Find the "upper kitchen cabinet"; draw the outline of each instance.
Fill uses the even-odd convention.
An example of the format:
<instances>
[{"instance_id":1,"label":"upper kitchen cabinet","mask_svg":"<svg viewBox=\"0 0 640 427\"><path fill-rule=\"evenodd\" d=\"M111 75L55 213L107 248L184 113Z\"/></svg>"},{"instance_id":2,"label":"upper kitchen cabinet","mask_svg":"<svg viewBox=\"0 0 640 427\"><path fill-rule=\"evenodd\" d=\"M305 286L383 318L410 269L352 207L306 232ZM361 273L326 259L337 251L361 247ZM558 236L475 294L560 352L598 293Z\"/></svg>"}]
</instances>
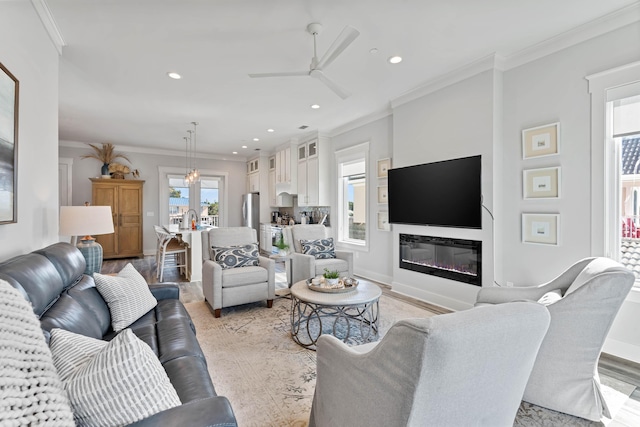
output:
<instances>
[{"instance_id":1,"label":"upper kitchen cabinet","mask_svg":"<svg viewBox=\"0 0 640 427\"><path fill-rule=\"evenodd\" d=\"M260 176L260 158L256 158L248 161L247 164L247 192L252 193L256 192L260 192L261 179Z\"/></svg>"},{"instance_id":2,"label":"upper kitchen cabinet","mask_svg":"<svg viewBox=\"0 0 640 427\"><path fill-rule=\"evenodd\" d=\"M297 184L298 206L326 206L330 205L330 192L329 161L330 151L328 146L329 140L324 137L317 137L297 146Z\"/></svg>"}]
</instances>

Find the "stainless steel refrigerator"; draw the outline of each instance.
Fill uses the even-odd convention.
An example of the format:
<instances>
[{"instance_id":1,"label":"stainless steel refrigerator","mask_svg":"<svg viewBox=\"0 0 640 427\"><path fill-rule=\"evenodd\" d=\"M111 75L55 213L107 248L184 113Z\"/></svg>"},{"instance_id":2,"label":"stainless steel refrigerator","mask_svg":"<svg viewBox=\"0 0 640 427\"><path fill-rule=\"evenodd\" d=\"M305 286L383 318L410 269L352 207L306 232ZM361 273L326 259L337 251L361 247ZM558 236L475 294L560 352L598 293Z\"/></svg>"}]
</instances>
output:
<instances>
[{"instance_id":1,"label":"stainless steel refrigerator","mask_svg":"<svg viewBox=\"0 0 640 427\"><path fill-rule=\"evenodd\" d=\"M259 193L251 193L242 195L242 204L243 226L247 226L252 228L256 230L256 235L258 240L258 244L260 244L260 210Z\"/></svg>"}]
</instances>

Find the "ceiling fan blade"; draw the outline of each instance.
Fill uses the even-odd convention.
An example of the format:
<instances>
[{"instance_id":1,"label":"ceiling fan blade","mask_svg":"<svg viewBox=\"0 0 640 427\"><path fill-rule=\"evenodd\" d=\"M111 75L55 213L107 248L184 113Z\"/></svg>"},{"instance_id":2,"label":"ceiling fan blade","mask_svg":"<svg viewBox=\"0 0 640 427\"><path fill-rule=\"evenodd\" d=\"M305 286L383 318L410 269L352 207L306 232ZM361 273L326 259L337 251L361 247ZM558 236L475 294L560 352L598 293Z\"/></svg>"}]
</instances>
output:
<instances>
[{"instance_id":1,"label":"ceiling fan blade","mask_svg":"<svg viewBox=\"0 0 640 427\"><path fill-rule=\"evenodd\" d=\"M340 54L343 51L358 37L360 33L354 27L346 26L317 64L316 68L321 69L327 66L335 60Z\"/></svg>"},{"instance_id":2,"label":"ceiling fan blade","mask_svg":"<svg viewBox=\"0 0 640 427\"><path fill-rule=\"evenodd\" d=\"M307 76L309 75L309 71L301 71L297 72L284 72L266 73L249 74L247 75L251 78L274 77L300 76Z\"/></svg>"},{"instance_id":3,"label":"ceiling fan blade","mask_svg":"<svg viewBox=\"0 0 640 427\"><path fill-rule=\"evenodd\" d=\"M320 80L335 93L343 99L349 98L350 93L338 85L326 76L321 70L315 70L311 72L311 76Z\"/></svg>"}]
</instances>

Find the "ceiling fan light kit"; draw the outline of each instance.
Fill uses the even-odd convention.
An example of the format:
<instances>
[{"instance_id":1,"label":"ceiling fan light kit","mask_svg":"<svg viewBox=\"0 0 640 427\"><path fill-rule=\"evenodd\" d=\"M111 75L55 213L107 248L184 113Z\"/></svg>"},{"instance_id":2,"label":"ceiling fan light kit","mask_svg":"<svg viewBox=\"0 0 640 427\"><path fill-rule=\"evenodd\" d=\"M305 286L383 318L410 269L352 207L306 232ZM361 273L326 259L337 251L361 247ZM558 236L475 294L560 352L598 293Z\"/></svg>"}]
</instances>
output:
<instances>
[{"instance_id":1,"label":"ceiling fan light kit","mask_svg":"<svg viewBox=\"0 0 640 427\"><path fill-rule=\"evenodd\" d=\"M322 25L318 23L310 23L307 27L307 31L313 36L314 40L313 56L311 62L309 71L278 72L272 73L265 73L249 74L250 78L277 77L309 76L319 80L335 93L343 99L349 98L350 93L341 87L323 73L323 69L332 63L360 34L355 28L348 26L345 27L322 57L318 61L316 46L316 37L322 30Z\"/></svg>"}]
</instances>

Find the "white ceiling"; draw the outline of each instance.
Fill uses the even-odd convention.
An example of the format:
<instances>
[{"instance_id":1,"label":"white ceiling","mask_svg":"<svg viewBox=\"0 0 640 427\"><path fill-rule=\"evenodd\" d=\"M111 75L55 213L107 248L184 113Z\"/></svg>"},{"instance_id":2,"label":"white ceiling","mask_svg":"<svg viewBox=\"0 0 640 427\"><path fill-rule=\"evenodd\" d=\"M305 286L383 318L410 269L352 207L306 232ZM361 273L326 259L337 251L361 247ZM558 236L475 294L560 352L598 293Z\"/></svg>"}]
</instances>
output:
<instances>
[{"instance_id":1,"label":"white ceiling","mask_svg":"<svg viewBox=\"0 0 640 427\"><path fill-rule=\"evenodd\" d=\"M495 53L506 57L635 3L628 0L214 0L45 0L65 43L60 61L59 132L61 140L97 143L106 142L133 147L182 150L191 121L199 122L197 138L199 152L233 158L232 151L242 158L252 155L257 147L266 150L315 130L326 133L357 119L389 109L390 101L445 74ZM249 73L308 70L313 50L313 38L305 30L310 22L322 23L324 29L318 37L318 57L323 54L347 24L357 29L361 34L325 71L326 75L353 94L343 101L319 81L310 77L248 78ZM388 56L401 54L405 61L395 66L387 62ZM172 80L165 74L170 71L180 72L184 79ZM314 102L322 106L318 111L309 108ZM302 125L310 126L306 131L297 129Z\"/></svg>"}]
</instances>

